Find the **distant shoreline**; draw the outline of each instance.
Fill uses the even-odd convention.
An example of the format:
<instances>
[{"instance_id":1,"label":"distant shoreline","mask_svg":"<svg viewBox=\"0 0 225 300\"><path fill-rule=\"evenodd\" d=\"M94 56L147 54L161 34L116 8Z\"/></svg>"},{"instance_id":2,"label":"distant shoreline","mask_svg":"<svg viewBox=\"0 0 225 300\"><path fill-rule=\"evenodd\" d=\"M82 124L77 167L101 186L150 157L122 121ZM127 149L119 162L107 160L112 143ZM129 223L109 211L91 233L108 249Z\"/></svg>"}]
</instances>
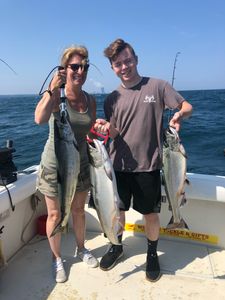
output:
<instances>
[{"instance_id":1,"label":"distant shoreline","mask_svg":"<svg viewBox=\"0 0 225 300\"><path fill-rule=\"evenodd\" d=\"M202 89L186 90L176 90L179 92L186 92L203 91L221 91L225 90L225 88L221 88L217 89ZM1 93L0 98L2 97L9 96L29 96L42 97L38 94L30 94L26 93L28 94L2 94ZM93 95L99 95L97 96L103 95L107 95L110 93L104 93L88 92Z\"/></svg>"}]
</instances>

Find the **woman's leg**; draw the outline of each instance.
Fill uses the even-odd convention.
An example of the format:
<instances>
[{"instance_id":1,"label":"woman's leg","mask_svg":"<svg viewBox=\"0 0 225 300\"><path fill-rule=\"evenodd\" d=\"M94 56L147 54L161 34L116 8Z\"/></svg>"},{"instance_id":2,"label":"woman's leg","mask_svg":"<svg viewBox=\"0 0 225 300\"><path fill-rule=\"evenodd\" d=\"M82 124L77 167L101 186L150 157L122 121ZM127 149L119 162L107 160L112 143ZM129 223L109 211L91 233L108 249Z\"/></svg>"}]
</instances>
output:
<instances>
[{"instance_id":1,"label":"woman's leg","mask_svg":"<svg viewBox=\"0 0 225 300\"><path fill-rule=\"evenodd\" d=\"M88 195L88 191L84 191L82 192L76 192L72 205L71 210L72 214L73 226L74 231L78 249L79 252L79 250L84 248L85 235L86 229L85 216L85 212L84 208L86 200Z\"/></svg>"},{"instance_id":2,"label":"woman's leg","mask_svg":"<svg viewBox=\"0 0 225 300\"><path fill-rule=\"evenodd\" d=\"M75 195L71 208L73 221L73 226L75 234L75 236L77 244L77 253L78 257L90 267L94 268L98 266L99 264L98 260L94 257L90 251L90 250L86 249L84 245L85 239L86 228L85 215L85 211L84 209L86 200L88 195L88 191L84 191L82 192L77 192Z\"/></svg>"},{"instance_id":3,"label":"woman's leg","mask_svg":"<svg viewBox=\"0 0 225 300\"><path fill-rule=\"evenodd\" d=\"M60 251L61 233L58 233L51 237L50 236L55 227L59 222L61 217L59 202L57 198L45 196L45 199L47 208L48 218L47 216L46 231L51 250L54 258L58 258L61 257Z\"/></svg>"}]
</instances>

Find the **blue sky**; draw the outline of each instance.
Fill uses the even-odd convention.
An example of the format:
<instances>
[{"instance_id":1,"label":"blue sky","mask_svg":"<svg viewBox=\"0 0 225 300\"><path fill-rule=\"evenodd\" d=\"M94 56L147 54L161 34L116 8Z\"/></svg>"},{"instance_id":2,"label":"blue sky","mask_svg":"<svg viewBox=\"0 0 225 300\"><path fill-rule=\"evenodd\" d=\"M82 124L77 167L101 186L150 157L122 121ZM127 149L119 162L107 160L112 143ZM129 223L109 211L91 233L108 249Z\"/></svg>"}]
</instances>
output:
<instances>
[{"instance_id":1,"label":"blue sky","mask_svg":"<svg viewBox=\"0 0 225 300\"><path fill-rule=\"evenodd\" d=\"M84 45L88 48L90 61L96 65L102 72L91 66L84 89L89 92L100 92L102 86L108 93L119 85L119 83L102 51L114 40L119 37L132 44L139 58L139 63L138 67L140 75L160 78L171 82L174 59L177 52L182 52L178 57L174 87L179 90L214 89L225 88L225 0L119 0L89 0L66 0L62 1L56 0L0 0L0 27L1 37L0 58L6 61L19 75L14 74L0 61L0 94L37 94L46 76L53 67L59 64L59 60L64 48L74 44Z\"/></svg>"}]
</instances>

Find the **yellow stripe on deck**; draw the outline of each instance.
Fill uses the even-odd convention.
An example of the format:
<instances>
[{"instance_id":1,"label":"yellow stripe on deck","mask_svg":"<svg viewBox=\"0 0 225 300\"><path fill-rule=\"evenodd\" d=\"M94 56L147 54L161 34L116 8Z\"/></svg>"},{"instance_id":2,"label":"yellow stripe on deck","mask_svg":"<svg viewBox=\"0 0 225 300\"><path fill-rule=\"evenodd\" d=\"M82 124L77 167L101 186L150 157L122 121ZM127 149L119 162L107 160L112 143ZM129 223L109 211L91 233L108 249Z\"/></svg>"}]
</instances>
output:
<instances>
[{"instance_id":1,"label":"yellow stripe on deck","mask_svg":"<svg viewBox=\"0 0 225 300\"><path fill-rule=\"evenodd\" d=\"M215 244L215 245L218 244L218 236L214 235L207 234L203 233L198 233L187 230L181 229L172 229L160 228L160 235L165 236L169 236L179 238L187 239L196 241L204 243ZM126 223L125 225L125 229L126 231L130 231L142 233L145 231L145 226L141 224L136 224Z\"/></svg>"}]
</instances>

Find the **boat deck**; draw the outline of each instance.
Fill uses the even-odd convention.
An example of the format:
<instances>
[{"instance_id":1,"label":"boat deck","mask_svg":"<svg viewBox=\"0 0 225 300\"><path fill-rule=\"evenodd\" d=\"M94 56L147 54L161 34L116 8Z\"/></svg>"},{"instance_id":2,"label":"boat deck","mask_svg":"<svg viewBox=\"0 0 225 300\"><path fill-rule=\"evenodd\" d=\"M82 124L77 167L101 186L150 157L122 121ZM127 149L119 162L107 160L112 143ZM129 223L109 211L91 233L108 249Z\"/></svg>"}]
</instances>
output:
<instances>
[{"instance_id":1,"label":"boat deck","mask_svg":"<svg viewBox=\"0 0 225 300\"><path fill-rule=\"evenodd\" d=\"M159 240L158 251L160 263L163 275L159 281L155 283L148 282L145 278L146 241L143 235L134 235L129 232L124 233L124 256L116 266L109 271L103 271L99 268L89 268L76 257L74 257L75 241L73 233L69 231L68 235L63 235L62 242L62 252L66 270L68 274L68 282L56 284L52 278L51 269L51 256L47 239L42 236L37 235L12 258L4 269L0 271L0 300L41 300L45 299L52 300L82 300L110 300L114 299L118 300L175 299L211 299L221 300L225 298L225 250L191 243L186 241L162 239ZM103 235L98 232L87 232L87 238L86 247L92 249L93 253L99 260L107 249L106 240Z\"/></svg>"}]
</instances>

